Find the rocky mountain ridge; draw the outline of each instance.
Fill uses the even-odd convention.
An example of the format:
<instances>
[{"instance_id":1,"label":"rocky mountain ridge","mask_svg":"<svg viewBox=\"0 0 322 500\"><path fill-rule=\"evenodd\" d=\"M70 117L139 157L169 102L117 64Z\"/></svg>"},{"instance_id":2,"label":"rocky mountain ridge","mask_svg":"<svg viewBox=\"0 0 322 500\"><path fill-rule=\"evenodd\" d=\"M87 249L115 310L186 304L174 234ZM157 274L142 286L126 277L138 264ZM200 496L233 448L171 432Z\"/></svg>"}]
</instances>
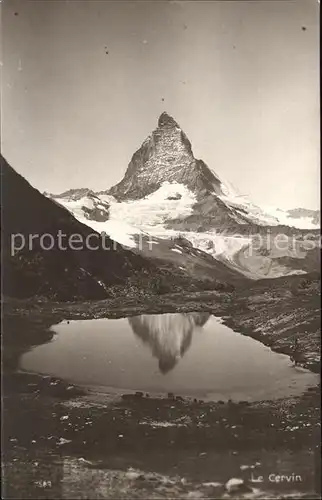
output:
<instances>
[{"instance_id":1,"label":"rocky mountain ridge","mask_svg":"<svg viewBox=\"0 0 322 500\"><path fill-rule=\"evenodd\" d=\"M171 116L165 112L159 117L158 126L133 155L123 179L107 192L118 200L143 198L160 188L164 181L182 183L194 192L214 192L221 195L221 181L207 166L203 161L194 157L190 141L177 123Z\"/></svg>"}]
</instances>

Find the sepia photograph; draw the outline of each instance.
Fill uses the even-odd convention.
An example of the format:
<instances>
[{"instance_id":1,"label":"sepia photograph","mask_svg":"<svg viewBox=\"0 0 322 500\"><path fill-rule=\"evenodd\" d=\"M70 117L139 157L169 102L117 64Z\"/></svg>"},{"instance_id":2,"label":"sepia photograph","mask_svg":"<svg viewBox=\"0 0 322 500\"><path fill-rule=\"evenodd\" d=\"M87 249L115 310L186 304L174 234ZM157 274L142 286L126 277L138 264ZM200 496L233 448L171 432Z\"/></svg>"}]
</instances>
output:
<instances>
[{"instance_id":1,"label":"sepia photograph","mask_svg":"<svg viewBox=\"0 0 322 500\"><path fill-rule=\"evenodd\" d=\"M1 417L2 499L170 500L321 499L320 284L320 159L319 0L0 0L1 146L1 240L2 380Z\"/></svg>"}]
</instances>

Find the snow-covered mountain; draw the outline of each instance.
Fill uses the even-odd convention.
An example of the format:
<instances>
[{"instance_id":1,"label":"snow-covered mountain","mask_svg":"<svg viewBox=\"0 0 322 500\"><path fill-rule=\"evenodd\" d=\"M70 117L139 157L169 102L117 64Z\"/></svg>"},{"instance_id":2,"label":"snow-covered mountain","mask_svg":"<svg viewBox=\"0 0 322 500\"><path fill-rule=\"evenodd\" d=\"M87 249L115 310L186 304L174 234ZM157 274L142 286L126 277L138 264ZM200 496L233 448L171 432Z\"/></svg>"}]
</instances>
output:
<instances>
[{"instance_id":1,"label":"snow-covered mountain","mask_svg":"<svg viewBox=\"0 0 322 500\"><path fill-rule=\"evenodd\" d=\"M316 256L312 261L312 247L308 251L304 244L305 230L313 231L316 239L319 220L317 213L303 209L284 211L276 209L262 209L240 194L202 161L194 157L190 141L175 120L165 112L159 118L157 127L134 154L122 180L110 189L95 193L87 189L71 190L59 195L47 195L71 211L78 220L90 226L97 231L104 231L121 244L134 248L137 244L137 236L166 239L177 237L179 233L196 247L249 277L275 277L291 273L304 273L311 270L311 262L315 264ZM290 240L284 246L282 250L271 245L272 234L285 233ZM254 238L260 234L263 240L260 248L254 247ZM310 266L306 261L309 254Z\"/></svg>"},{"instance_id":2,"label":"snow-covered mountain","mask_svg":"<svg viewBox=\"0 0 322 500\"><path fill-rule=\"evenodd\" d=\"M122 180L107 192L119 201L142 199L163 187L165 183L185 188L185 200L181 200L186 207L187 198L190 194L190 205L198 203L196 216L203 212L207 215L211 214L212 218L209 229L223 230L225 225L237 224L286 225L303 229L313 229L320 223L315 212L302 209L287 211L278 210L270 208L264 209L257 206L240 193L201 160L194 157L191 144L185 133L171 116L165 112L160 115L157 127L134 154ZM182 194L179 188L170 194L168 199L181 198ZM161 196L166 193L162 189Z\"/></svg>"},{"instance_id":3,"label":"snow-covered mountain","mask_svg":"<svg viewBox=\"0 0 322 500\"><path fill-rule=\"evenodd\" d=\"M302 208L293 208L295 209L290 209L286 211L283 211L279 209L277 210L278 214L278 217L283 218L286 213L286 219L290 226L294 220L296 227L307 228L320 228L320 210L313 210Z\"/></svg>"},{"instance_id":4,"label":"snow-covered mountain","mask_svg":"<svg viewBox=\"0 0 322 500\"><path fill-rule=\"evenodd\" d=\"M160 197L173 201L177 201L176 207L180 208L183 203L186 207L188 202L191 210L187 217L180 213L180 220L188 220L192 215L197 218L203 229L222 229L250 222L246 216L232 206L227 206L221 199L228 190L217 174L202 161L194 157L191 144L188 138L175 120L165 112L160 115L157 127L134 154L130 162L124 177L119 183L111 188L107 193L114 196L118 201L131 200L139 200L155 193ZM164 188L165 182L167 187L174 184L176 188L173 192L167 193ZM194 220L190 225L189 230L196 226ZM211 218L210 224L207 220Z\"/></svg>"},{"instance_id":5,"label":"snow-covered mountain","mask_svg":"<svg viewBox=\"0 0 322 500\"><path fill-rule=\"evenodd\" d=\"M53 195L49 193L44 193L44 195L51 198L58 203L63 205L71 212L75 215L75 214L84 219L100 222L106 222L109 218L109 204L96 195L94 192L86 188L81 188L79 189L71 189L59 195ZM60 203L61 199L63 203Z\"/></svg>"}]
</instances>

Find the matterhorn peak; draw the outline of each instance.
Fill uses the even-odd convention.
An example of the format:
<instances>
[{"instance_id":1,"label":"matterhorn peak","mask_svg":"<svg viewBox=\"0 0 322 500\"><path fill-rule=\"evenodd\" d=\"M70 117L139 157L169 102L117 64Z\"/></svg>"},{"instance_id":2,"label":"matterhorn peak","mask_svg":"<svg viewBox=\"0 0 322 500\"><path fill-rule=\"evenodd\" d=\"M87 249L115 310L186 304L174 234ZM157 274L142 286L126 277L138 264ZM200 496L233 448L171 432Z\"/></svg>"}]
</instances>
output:
<instances>
[{"instance_id":1,"label":"matterhorn peak","mask_svg":"<svg viewBox=\"0 0 322 500\"><path fill-rule=\"evenodd\" d=\"M195 195L204 197L208 193L222 194L220 180L207 166L203 161L195 158L190 141L173 117L165 111L159 116L158 126L133 155L123 179L109 190L108 194L113 196L118 200L143 198L158 190L164 182L181 184Z\"/></svg>"},{"instance_id":2,"label":"matterhorn peak","mask_svg":"<svg viewBox=\"0 0 322 500\"><path fill-rule=\"evenodd\" d=\"M160 116L158 122L158 127L160 127L160 128L165 126L168 127L175 127L180 128L178 124L171 115L169 115L165 110Z\"/></svg>"}]
</instances>

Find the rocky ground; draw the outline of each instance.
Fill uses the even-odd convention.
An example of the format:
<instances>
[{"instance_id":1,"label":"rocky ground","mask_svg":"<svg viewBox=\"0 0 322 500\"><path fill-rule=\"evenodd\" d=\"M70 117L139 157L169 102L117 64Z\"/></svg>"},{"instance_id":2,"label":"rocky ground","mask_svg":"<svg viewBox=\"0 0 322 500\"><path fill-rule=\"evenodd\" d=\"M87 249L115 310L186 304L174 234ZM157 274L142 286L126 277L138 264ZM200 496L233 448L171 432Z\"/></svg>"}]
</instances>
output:
<instances>
[{"instance_id":1,"label":"rocky ground","mask_svg":"<svg viewBox=\"0 0 322 500\"><path fill-rule=\"evenodd\" d=\"M4 498L82 498L86 499L121 498L223 498L236 496L240 498L318 498L319 442L319 388L310 390L300 398L273 402L267 401L255 404L241 403L207 403L196 400L189 400L170 394L164 399L157 399L141 393L112 396L96 392L85 392L60 380L25 374L18 374L5 380L3 449L4 453Z\"/></svg>"}]
</instances>

